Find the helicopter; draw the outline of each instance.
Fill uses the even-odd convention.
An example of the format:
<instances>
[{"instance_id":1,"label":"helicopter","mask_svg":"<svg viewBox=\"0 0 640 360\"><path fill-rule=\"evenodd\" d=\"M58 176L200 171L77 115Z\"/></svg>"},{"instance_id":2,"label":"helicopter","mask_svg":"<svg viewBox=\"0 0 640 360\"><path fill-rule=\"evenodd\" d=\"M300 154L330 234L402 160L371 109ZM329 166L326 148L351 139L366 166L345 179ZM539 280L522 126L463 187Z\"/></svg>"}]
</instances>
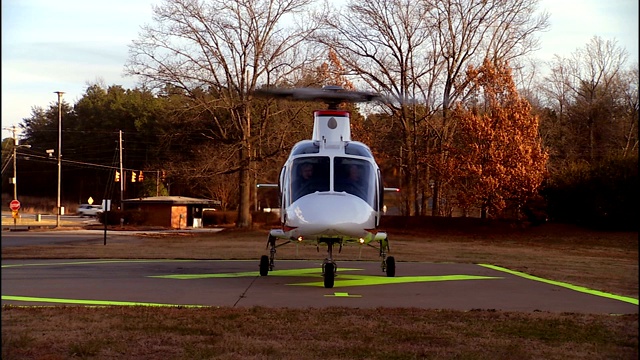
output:
<instances>
[{"instance_id":1,"label":"helicopter","mask_svg":"<svg viewBox=\"0 0 640 360\"><path fill-rule=\"evenodd\" d=\"M387 232L378 230L382 213L385 192L396 192L400 189L384 187L381 172L369 147L365 143L351 140L350 112L339 109L339 104L378 101L385 101L382 96L374 93L359 91L348 91L339 86L326 86L322 88L265 89L254 91L257 96L304 101L319 101L327 104L327 109L313 111L314 123L311 139L301 140L294 145L280 172L278 184L257 184L258 188L278 188L280 203L280 227L271 229L267 241L268 255L261 255L259 266L260 275L265 276L274 269L276 248L293 243L314 243L318 248L323 244L327 246L327 255L322 264L322 273L325 288L333 288L337 271L337 266L333 254L334 247L338 247L340 253L343 245L350 244L368 245L379 250L382 271L389 277L394 277L396 272L395 257L387 255L390 249Z\"/></svg>"}]
</instances>

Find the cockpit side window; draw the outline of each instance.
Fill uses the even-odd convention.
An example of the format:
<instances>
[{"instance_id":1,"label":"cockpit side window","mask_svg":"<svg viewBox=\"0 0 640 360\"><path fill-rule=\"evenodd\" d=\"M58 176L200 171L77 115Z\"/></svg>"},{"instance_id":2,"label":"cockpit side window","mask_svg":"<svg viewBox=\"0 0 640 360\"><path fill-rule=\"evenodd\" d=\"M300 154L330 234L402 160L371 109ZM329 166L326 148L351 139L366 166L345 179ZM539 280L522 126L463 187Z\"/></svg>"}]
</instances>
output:
<instances>
[{"instance_id":1,"label":"cockpit side window","mask_svg":"<svg viewBox=\"0 0 640 360\"><path fill-rule=\"evenodd\" d=\"M345 145L345 154L349 155L353 155L371 158L373 158L373 156L369 148L365 145L361 143L357 142L350 142Z\"/></svg>"},{"instance_id":2,"label":"cockpit side window","mask_svg":"<svg viewBox=\"0 0 640 360\"><path fill-rule=\"evenodd\" d=\"M315 154L319 153L319 144L315 142L306 141L302 141L297 144L296 144L292 150L292 155L311 154Z\"/></svg>"},{"instance_id":3,"label":"cockpit side window","mask_svg":"<svg viewBox=\"0 0 640 360\"><path fill-rule=\"evenodd\" d=\"M306 195L317 192L329 191L330 187L330 162L328 157L301 157L293 161L291 177L292 180L291 189L292 202Z\"/></svg>"}]
</instances>

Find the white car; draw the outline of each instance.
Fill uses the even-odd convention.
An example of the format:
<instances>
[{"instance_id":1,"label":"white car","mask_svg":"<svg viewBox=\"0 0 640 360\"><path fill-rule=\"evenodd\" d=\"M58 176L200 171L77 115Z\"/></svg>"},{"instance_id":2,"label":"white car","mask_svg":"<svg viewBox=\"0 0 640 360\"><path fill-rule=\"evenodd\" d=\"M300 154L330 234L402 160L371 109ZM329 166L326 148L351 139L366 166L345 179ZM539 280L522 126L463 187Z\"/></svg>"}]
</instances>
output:
<instances>
[{"instance_id":1,"label":"white car","mask_svg":"<svg viewBox=\"0 0 640 360\"><path fill-rule=\"evenodd\" d=\"M98 215L98 214L102 212L102 207L103 206L99 205L81 204L78 208L76 213L82 217L86 216L90 216L94 217Z\"/></svg>"}]
</instances>

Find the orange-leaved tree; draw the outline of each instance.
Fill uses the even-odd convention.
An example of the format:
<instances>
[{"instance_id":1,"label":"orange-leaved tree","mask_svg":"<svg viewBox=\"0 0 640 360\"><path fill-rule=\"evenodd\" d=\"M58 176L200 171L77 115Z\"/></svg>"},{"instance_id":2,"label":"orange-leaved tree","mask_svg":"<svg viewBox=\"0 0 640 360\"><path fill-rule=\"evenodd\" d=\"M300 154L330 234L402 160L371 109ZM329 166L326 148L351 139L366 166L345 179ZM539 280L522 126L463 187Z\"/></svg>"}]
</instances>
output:
<instances>
[{"instance_id":1,"label":"orange-leaved tree","mask_svg":"<svg viewBox=\"0 0 640 360\"><path fill-rule=\"evenodd\" d=\"M452 156L456 197L459 207L465 210L480 208L482 219L488 216L497 217L508 204L518 207L534 196L543 180L546 172L547 153L542 147L538 131L538 118L531 113L531 106L525 99L520 97L513 81L510 68L507 63L494 64L486 59L480 68L470 67L467 71L467 78L475 89L474 98L463 103L458 103L454 109L454 119L458 122Z\"/></svg>"}]
</instances>

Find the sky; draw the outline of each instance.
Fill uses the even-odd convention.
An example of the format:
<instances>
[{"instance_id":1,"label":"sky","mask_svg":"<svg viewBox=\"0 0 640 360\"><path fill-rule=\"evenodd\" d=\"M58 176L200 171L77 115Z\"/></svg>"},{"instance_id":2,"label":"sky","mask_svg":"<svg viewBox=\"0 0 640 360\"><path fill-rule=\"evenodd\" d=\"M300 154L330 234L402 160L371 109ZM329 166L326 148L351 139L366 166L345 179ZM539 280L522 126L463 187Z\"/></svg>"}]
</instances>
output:
<instances>
[{"instance_id":1,"label":"sky","mask_svg":"<svg viewBox=\"0 0 640 360\"><path fill-rule=\"evenodd\" d=\"M2 0L2 94L1 98L2 116L2 138L11 137L12 133L6 129L22 123L22 119L30 117L34 106L45 108L57 103L57 91L64 91L63 100L72 105L84 95L88 84L120 85L127 89L136 88L136 79L124 76L124 66L128 57L128 46L136 39L143 25L152 24L152 5L160 5L162 0L112 0L108 1L66 0ZM584 48L594 36L617 41L618 45L629 53L629 64L638 63L638 0L540 0L540 9L550 13L550 26L548 31L539 34L541 47L533 56L541 61L551 61L554 55L568 57L579 48Z\"/></svg>"}]
</instances>

